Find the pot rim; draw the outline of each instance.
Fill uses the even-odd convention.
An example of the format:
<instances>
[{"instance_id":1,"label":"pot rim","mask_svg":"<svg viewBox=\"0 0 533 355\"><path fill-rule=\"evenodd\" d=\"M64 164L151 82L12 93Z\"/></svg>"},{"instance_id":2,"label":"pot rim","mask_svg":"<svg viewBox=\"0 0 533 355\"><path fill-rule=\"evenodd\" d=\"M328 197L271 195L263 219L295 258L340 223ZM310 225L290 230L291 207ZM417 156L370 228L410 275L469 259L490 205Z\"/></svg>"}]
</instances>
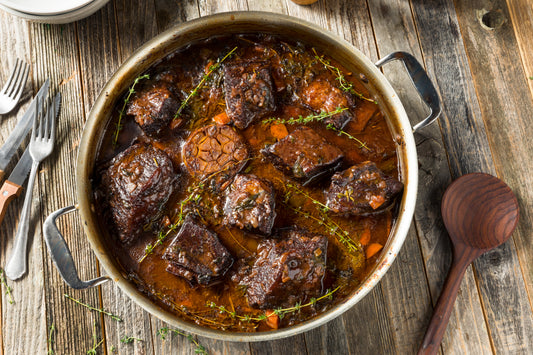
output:
<instances>
[{"instance_id":1,"label":"pot rim","mask_svg":"<svg viewBox=\"0 0 533 355\"><path fill-rule=\"evenodd\" d=\"M142 46L120 66L101 91L88 116L81 138L76 167L76 190L83 227L92 248L104 269L120 288L126 294L145 310L160 319L183 330L202 336L225 341L252 342L278 339L292 336L320 326L344 313L358 302L378 283L394 261L407 235L414 212L418 181L418 169L416 148L410 122L403 106L398 96L386 78L372 62L349 42L310 22L293 17L274 13L257 11L227 12L199 18L179 24L155 37ZM388 108L389 125L393 135L401 136L401 143L397 149L404 190L397 219L390 233L389 239L379 260L367 277L349 297L321 315L291 327L257 333L246 333L228 332L202 327L184 320L163 309L154 303L125 278L112 257L107 254L104 244L99 240L98 231L95 221L91 179L94 162L94 154L99 144L100 140L96 133L102 130L102 125L108 121L108 111L136 76L147 69L156 61L174 50L171 45L180 38L199 31L206 26L210 28L221 28L252 22L259 28L277 26L289 27L337 47L338 51L355 60L359 70L368 78L383 104L382 108Z\"/></svg>"}]
</instances>

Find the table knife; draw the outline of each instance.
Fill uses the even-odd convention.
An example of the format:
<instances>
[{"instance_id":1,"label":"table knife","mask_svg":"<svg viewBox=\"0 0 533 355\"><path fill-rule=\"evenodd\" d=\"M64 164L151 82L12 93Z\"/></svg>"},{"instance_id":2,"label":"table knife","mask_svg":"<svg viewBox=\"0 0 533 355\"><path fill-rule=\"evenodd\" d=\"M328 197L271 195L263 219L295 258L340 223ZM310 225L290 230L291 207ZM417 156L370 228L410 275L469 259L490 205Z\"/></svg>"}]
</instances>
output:
<instances>
[{"instance_id":1,"label":"table knife","mask_svg":"<svg viewBox=\"0 0 533 355\"><path fill-rule=\"evenodd\" d=\"M49 86L49 79L47 79L40 89L31 103L28 109L17 123L14 129L0 149L0 182L3 177L7 166L23 140L26 136L33 124L34 112L36 108L36 102L38 97L43 102L46 100Z\"/></svg>"},{"instance_id":2,"label":"table knife","mask_svg":"<svg viewBox=\"0 0 533 355\"><path fill-rule=\"evenodd\" d=\"M22 190L22 186L27 178L32 165L32 158L27 147L22 156L7 180L4 183L0 189L0 225L3 220L8 205L15 197L19 196Z\"/></svg>"}]
</instances>

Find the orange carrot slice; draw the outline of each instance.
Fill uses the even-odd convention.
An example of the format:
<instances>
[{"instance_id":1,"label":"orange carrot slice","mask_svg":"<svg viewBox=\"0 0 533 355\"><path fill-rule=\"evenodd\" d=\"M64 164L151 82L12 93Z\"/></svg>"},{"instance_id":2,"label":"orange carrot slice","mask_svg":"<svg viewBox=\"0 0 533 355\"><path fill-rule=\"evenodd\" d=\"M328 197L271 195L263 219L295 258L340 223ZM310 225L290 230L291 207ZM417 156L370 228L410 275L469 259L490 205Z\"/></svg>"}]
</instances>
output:
<instances>
[{"instance_id":1,"label":"orange carrot slice","mask_svg":"<svg viewBox=\"0 0 533 355\"><path fill-rule=\"evenodd\" d=\"M229 123L230 123L230 119L226 112L225 111L215 116L214 115L213 119L216 124L221 125L225 125Z\"/></svg>"},{"instance_id":2,"label":"orange carrot slice","mask_svg":"<svg viewBox=\"0 0 533 355\"><path fill-rule=\"evenodd\" d=\"M366 258L369 259L381 250L383 247L381 244L377 243L373 243L369 245L368 246L366 249Z\"/></svg>"},{"instance_id":3,"label":"orange carrot slice","mask_svg":"<svg viewBox=\"0 0 533 355\"><path fill-rule=\"evenodd\" d=\"M270 128L270 131L272 135L273 136L279 140L282 139L288 135L288 131L285 125L281 123L275 123L277 124L272 124Z\"/></svg>"},{"instance_id":4,"label":"orange carrot slice","mask_svg":"<svg viewBox=\"0 0 533 355\"><path fill-rule=\"evenodd\" d=\"M272 310L268 310L264 312L267 317L265 321L268 326L273 329L278 329L280 320L278 315Z\"/></svg>"},{"instance_id":5,"label":"orange carrot slice","mask_svg":"<svg viewBox=\"0 0 533 355\"><path fill-rule=\"evenodd\" d=\"M371 234L370 229L366 228L362 233L359 241L360 241L361 244L365 246L369 243L371 238Z\"/></svg>"}]
</instances>

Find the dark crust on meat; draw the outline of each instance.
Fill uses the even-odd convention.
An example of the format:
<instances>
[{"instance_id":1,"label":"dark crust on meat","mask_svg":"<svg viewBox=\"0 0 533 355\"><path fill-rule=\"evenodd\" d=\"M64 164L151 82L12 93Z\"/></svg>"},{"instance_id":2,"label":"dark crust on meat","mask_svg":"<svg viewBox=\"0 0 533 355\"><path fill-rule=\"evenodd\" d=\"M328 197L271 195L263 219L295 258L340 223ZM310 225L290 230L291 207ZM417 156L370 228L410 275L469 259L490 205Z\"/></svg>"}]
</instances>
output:
<instances>
[{"instance_id":1,"label":"dark crust on meat","mask_svg":"<svg viewBox=\"0 0 533 355\"><path fill-rule=\"evenodd\" d=\"M170 158L162 151L147 144L135 144L114 158L110 167L104 172L102 180L102 188L106 193L107 199L106 204L109 210L112 222L118 234L120 241L127 243L138 237L146 227L154 223L159 217L175 187L176 178Z\"/></svg>"},{"instance_id":2,"label":"dark crust on meat","mask_svg":"<svg viewBox=\"0 0 533 355\"><path fill-rule=\"evenodd\" d=\"M220 278L224 276L233 263L233 258L229 252L221 242L216 234L205 226L197 221L192 215L188 215L185 220L180 230L176 235L163 255L163 259L168 261L167 271L173 274L184 278L189 281L192 285L199 284L204 286L208 286L217 282Z\"/></svg>"},{"instance_id":3,"label":"dark crust on meat","mask_svg":"<svg viewBox=\"0 0 533 355\"><path fill-rule=\"evenodd\" d=\"M234 123L235 126L241 129L247 128L249 124L275 111L276 106L273 94L273 88L271 70L268 62L260 61L240 61L225 65L224 70L224 83L227 113Z\"/></svg>"},{"instance_id":4,"label":"dark crust on meat","mask_svg":"<svg viewBox=\"0 0 533 355\"><path fill-rule=\"evenodd\" d=\"M266 147L261 152L271 160L275 167L282 171L286 175L305 182L306 184L320 176L330 173L339 167L343 158L343 154L341 150L327 142L326 140L309 127L300 127L290 134L276 143Z\"/></svg>"},{"instance_id":5,"label":"dark crust on meat","mask_svg":"<svg viewBox=\"0 0 533 355\"><path fill-rule=\"evenodd\" d=\"M129 105L127 111L127 115L133 115L137 123L146 134L150 136L158 136L164 128L167 127L172 120L180 105L173 94L167 83L161 82L136 94Z\"/></svg>"},{"instance_id":6,"label":"dark crust on meat","mask_svg":"<svg viewBox=\"0 0 533 355\"><path fill-rule=\"evenodd\" d=\"M268 239L261 242L258 247L258 256L248 275L244 276L240 284L246 286L246 295L250 306L265 309L294 306L298 302L305 302L312 297L317 297L322 291L322 284L326 271L327 237L320 235L314 235L302 229L291 229L283 233L280 239Z\"/></svg>"},{"instance_id":7,"label":"dark crust on meat","mask_svg":"<svg viewBox=\"0 0 533 355\"><path fill-rule=\"evenodd\" d=\"M249 156L249 151L243 139L235 129L227 125L209 125L194 131L187 140L182 149L182 160L190 174L195 177L201 179L223 171L223 180L229 180L244 166Z\"/></svg>"},{"instance_id":8,"label":"dark crust on meat","mask_svg":"<svg viewBox=\"0 0 533 355\"><path fill-rule=\"evenodd\" d=\"M367 161L351 167L343 172L336 173L332 178L331 184L326 194L326 204L333 213L352 215L362 215L381 212L392 204L395 198L403 189L403 184L399 181L386 175L380 170L376 166L374 162Z\"/></svg>"},{"instance_id":9,"label":"dark crust on meat","mask_svg":"<svg viewBox=\"0 0 533 355\"><path fill-rule=\"evenodd\" d=\"M246 229L253 232L269 235L272 229L276 215L275 208L275 196L273 186L271 182L251 174L238 174L232 183L226 190L226 198L224 208L224 223L228 225Z\"/></svg>"}]
</instances>

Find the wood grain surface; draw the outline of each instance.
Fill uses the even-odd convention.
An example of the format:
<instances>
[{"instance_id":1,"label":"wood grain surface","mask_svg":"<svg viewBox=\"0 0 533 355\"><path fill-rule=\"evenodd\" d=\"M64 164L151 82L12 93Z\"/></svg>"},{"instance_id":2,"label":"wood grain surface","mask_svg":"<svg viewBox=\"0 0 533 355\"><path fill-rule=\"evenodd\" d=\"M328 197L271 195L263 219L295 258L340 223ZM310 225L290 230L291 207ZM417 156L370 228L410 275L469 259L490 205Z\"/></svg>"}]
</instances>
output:
<instances>
[{"instance_id":1,"label":"wood grain surface","mask_svg":"<svg viewBox=\"0 0 533 355\"><path fill-rule=\"evenodd\" d=\"M95 346L98 354L195 354L195 345L185 336L171 331L163 340L157 330L170 326L145 312L110 282L92 290L76 291L65 286L48 255L41 236L42 222L51 211L76 202L74 175L77 151L86 117L105 82L133 52L152 37L184 21L224 11L268 11L303 18L347 40L374 61L393 51L409 51L422 63L436 87L444 110L439 122L416 134L419 164L419 190L414 219L403 248L386 276L364 299L340 317L317 329L286 339L257 343L231 343L193 336L211 354L415 354L421 342L450 265L452 252L439 210L443 192L452 180L469 172L485 172L501 177L517 194L521 210L520 223L510 241L478 259L466 272L440 351L444 354L528 354L533 352L533 183L533 122L533 15L533 7L529 0L321 0L305 7L288 0L113 0L92 16L71 24L55 25L31 23L0 11L0 87L18 57L31 63L32 70L22 102L11 114L0 116L0 145L4 142L40 85L50 76L52 88L64 94L56 150L41 166L34 194L28 276L20 281L2 283L1 301L0 354L84 354ZM63 216L59 222L83 279L104 274L85 238L77 215ZM425 117L425 109L400 63L391 63L382 69L398 93L413 124ZM12 201L0 226L0 267L9 256L23 200L19 197ZM122 322L90 310L66 298L65 294L122 317ZM124 336L140 339L124 344ZM14 304L6 293L10 287ZM15 159L5 171L14 169Z\"/></svg>"}]
</instances>

